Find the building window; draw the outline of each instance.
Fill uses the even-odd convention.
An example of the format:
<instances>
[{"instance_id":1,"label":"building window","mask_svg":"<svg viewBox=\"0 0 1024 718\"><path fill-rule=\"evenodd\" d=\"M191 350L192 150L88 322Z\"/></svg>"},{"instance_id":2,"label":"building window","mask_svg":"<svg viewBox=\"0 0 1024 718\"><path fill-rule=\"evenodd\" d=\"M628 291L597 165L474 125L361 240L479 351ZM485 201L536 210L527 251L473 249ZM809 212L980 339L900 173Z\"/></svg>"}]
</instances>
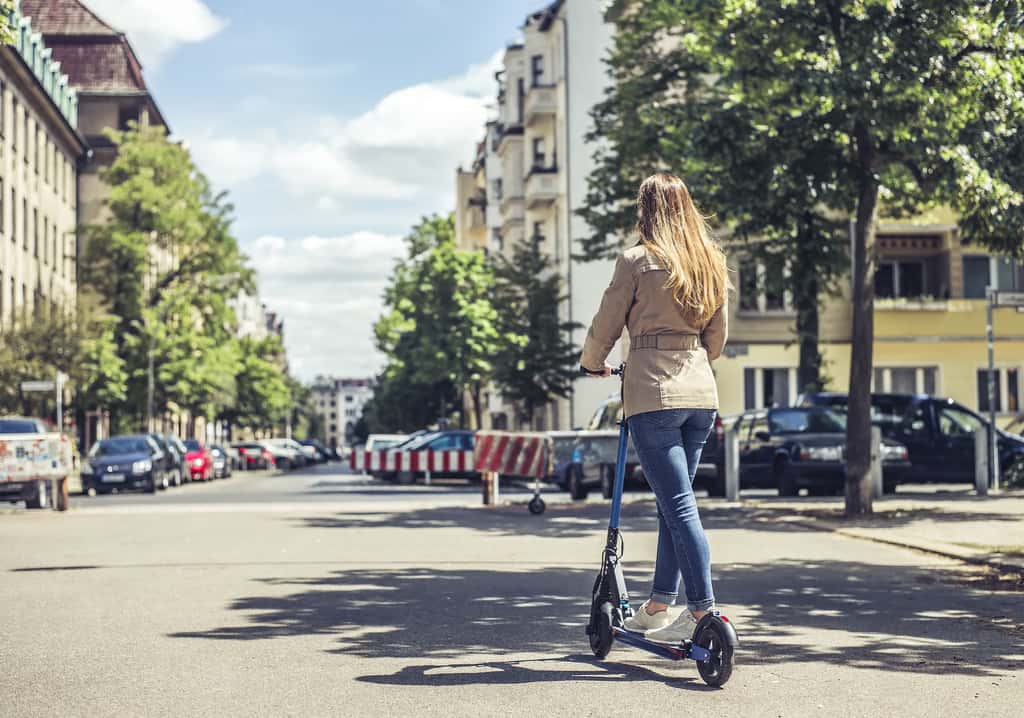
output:
<instances>
[{"instance_id":1,"label":"building window","mask_svg":"<svg viewBox=\"0 0 1024 718\"><path fill-rule=\"evenodd\" d=\"M331 433L335 433L337 429L336 428L336 424L330 424L329 429L329 430Z\"/></svg>"},{"instance_id":2,"label":"building window","mask_svg":"<svg viewBox=\"0 0 1024 718\"><path fill-rule=\"evenodd\" d=\"M345 401L350 403L354 401L354 396L352 395L346 395L345 397Z\"/></svg>"},{"instance_id":3,"label":"building window","mask_svg":"<svg viewBox=\"0 0 1024 718\"><path fill-rule=\"evenodd\" d=\"M913 394L925 394L934 395L938 393L938 368L934 366L924 367L875 367L873 371L873 386L872 391L880 393Z\"/></svg>"},{"instance_id":4,"label":"building window","mask_svg":"<svg viewBox=\"0 0 1024 718\"><path fill-rule=\"evenodd\" d=\"M517 81L517 124L521 125L523 121L523 116L525 92L525 86L524 79L520 77Z\"/></svg>"},{"instance_id":5,"label":"building window","mask_svg":"<svg viewBox=\"0 0 1024 718\"><path fill-rule=\"evenodd\" d=\"M792 302L790 293L787 289L789 270L783 257L779 256L770 256L760 260L745 258L739 262L739 307L741 311L752 312L786 312L792 310Z\"/></svg>"},{"instance_id":6,"label":"building window","mask_svg":"<svg viewBox=\"0 0 1024 718\"><path fill-rule=\"evenodd\" d=\"M991 287L1003 291L1017 291L1024 290L1024 265L1010 259L1005 258L981 256L964 256L963 264L964 298L982 299L986 297L986 288Z\"/></svg>"},{"instance_id":7,"label":"building window","mask_svg":"<svg viewBox=\"0 0 1024 718\"><path fill-rule=\"evenodd\" d=\"M130 129L130 123L134 122L138 124L139 116L138 109L133 107L122 107L119 109L118 124L118 129L122 131L126 131Z\"/></svg>"},{"instance_id":8,"label":"building window","mask_svg":"<svg viewBox=\"0 0 1024 718\"><path fill-rule=\"evenodd\" d=\"M19 122L18 118L19 114L19 105L17 99L12 98L12 151L16 153L17 152L18 138L18 130Z\"/></svg>"},{"instance_id":9,"label":"building window","mask_svg":"<svg viewBox=\"0 0 1024 718\"><path fill-rule=\"evenodd\" d=\"M877 298L918 298L924 296L925 278L925 265L923 261L911 260L882 261L877 268L875 279L875 292Z\"/></svg>"},{"instance_id":10,"label":"building window","mask_svg":"<svg viewBox=\"0 0 1024 718\"><path fill-rule=\"evenodd\" d=\"M23 247L26 252L29 247L29 241L28 210L27 199L23 197L22 206L22 220L23 242Z\"/></svg>"},{"instance_id":11,"label":"building window","mask_svg":"<svg viewBox=\"0 0 1024 718\"><path fill-rule=\"evenodd\" d=\"M49 261L48 242L49 244L49 232L48 219L44 216L43 221L42 244L43 248L42 259L44 265L48 265ZM39 233L38 224L35 229L37 236Z\"/></svg>"},{"instance_id":12,"label":"building window","mask_svg":"<svg viewBox=\"0 0 1024 718\"><path fill-rule=\"evenodd\" d=\"M545 142L543 137L533 138L532 148L533 146L533 166L536 168L542 168L546 166L546 161Z\"/></svg>"},{"instance_id":13,"label":"building window","mask_svg":"<svg viewBox=\"0 0 1024 718\"><path fill-rule=\"evenodd\" d=\"M499 178L492 181L492 188L495 199L499 201L503 199L503 182L501 178Z\"/></svg>"},{"instance_id":14,"label":"building window","mask_svg":"<svg viewBox=\"0 0 1024 718\"><path fill-rule=\"evenodd\" d=\"M1016 367L996 367L994 372L995 384L995 409L996 413L1016 414L1020 412L1020 370ZM989 373L987 368L977 370L978 409L984 413L990 411L988 384L989 378Z\"/></svg>"},{"instance_id":15,"label":"building window","mask_svg":"<svg viewBox=\"0 0 1024 718\"><path fill-rule=\"evenodd\" d=\"M543 84L544 66L542 55L535 55L531 57L531 75L532 85L536 87Z\"/></svg>"},{"instance_id":16,"label":"building window","mask_svg":"<svg viewBox=\"0 0 1024 718\"><path fill-rule=\"evenodd\" d=\"M17 223L16 210L17 206L15 189L12 187L10 194L11 202L10 200L11 208L11 239L13 243L17 244L17 239L16 235L17 231Z\"/></svg>"},{"instance_id":17,"label":"building window","mask_svg":"<svg viewBox=\"0 0 1024 718\"><path fill-rule=\"evenodd\" d=\"M33 209L32 213L33 221L33 235L34 257L38 258L40 256L39 251L40 246L39 235L38 209Z\"/></svg>"},{"instance_id":18,"label":"building window","mask_svg":"<svg viewBox=\"0 0 1024 718\"><path fill-rule=\"evenodd\" d=\"M336 413L337 412L331 412L330 415L330 419L334 420L337 418Z\"/></svg>"},{"instance_id":19,"label":"building window","mask_svg":"<svg viewBox=\"0 0 1024 718\"><path fill-rule=\"evenodd\" d=\"M796 368L744 368L744 406L745 410L791 406L796 400Z\"/></svg>"},{"instance_id":20,"label":"building window","mask_svg":"<svg viewBox=\"0 0 1024 718\"><path fill-rule=\"evenodd\" d=\"M51 231L51 240L52 256L55 271L59 261L63 265L62 258L58 253L58 236L56 224L54 223L50 225Z\"/></svg>"},{"instance_id":21,"label":"building window","mask_svg":"<svg viewBox=\"0 0 1024 718\"><path fill-rule=\"evenodd\" d=\"M3 179L0 177L0 235L6 230L6 219L4 211L5 196L3 186ZM0 288L2 288L1 284Z\"/></svg>"}]
</instances>

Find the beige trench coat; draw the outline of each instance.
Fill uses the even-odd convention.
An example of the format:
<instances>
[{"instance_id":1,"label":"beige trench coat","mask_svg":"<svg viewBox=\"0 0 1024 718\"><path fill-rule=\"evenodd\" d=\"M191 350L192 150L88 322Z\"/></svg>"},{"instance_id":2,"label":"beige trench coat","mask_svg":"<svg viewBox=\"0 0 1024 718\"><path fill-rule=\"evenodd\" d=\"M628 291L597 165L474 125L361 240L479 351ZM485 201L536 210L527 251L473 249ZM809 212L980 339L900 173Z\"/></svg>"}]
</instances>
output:
<instances>
[{"instance_id":1,"label":"beige trench coat","mask_svg":"<svg viewBox=\"0 0 1024 718\"><path fill-rule=\"evenodd\" d=\"M710 362L721 355L727 336L727 306L720 307L706 325L698 326L686 317L666 287L667 272L642 243L627 250L617 260L612 278L589 330L581 357L581 365L588 370L600 370L625 326L631 341L624 379L624 416L665 409L684 408L718 409L718 392Z\"/></svg>"}]
</instances>

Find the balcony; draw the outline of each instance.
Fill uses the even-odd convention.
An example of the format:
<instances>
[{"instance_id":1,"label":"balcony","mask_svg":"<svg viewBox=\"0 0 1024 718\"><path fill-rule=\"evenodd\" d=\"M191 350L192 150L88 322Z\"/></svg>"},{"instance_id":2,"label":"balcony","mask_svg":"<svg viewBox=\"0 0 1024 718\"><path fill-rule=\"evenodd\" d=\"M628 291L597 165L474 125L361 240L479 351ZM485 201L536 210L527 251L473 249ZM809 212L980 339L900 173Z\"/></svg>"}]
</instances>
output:
<instances>
[{"instance_id":1,"label":"balcony","mask_svg":"<svg viewBox=\"0 0 1024 718\"><path fill-rule=\"evenodd\" d=\"M527 177L525 184L525 194L527 207L532 210L552 205L559 196L558 167L533 167Z\"/></svg>"},{"instance_id":2,"label":"balcony","mask_svg":"<svg viewBox=\"0 0 1024 718\"><path fill-rule=\"evenodd\" d=\"M537 121L547 117L553 117L557 111L557 93L555 85L532 85L527 93L524 106L525 123L530 126Z\"/></svg>"},{"instance_id":3,"label":"balcony","mask_svg":"<svg viewBox=\"0 0 1024 718\"><path fill-rule=\"evenodd\" d=\"M501 203L502 227L502 233L507 236L513 228L522 228L525 219L524 200L523 196L506 196Z\"/></svg>"},{"instance_id":4,"label":"balcony","mask_svg":"<svg viewBox=\"0 0 1024 718\"><path fill-rule=\"evenodd\" d=\"M513 125L504 125L499 127L499 137L496 151L499 156L504 155L512 144L517 143L521 146L524 130L523 126L519 124Z\"/></svg>"}]
</instances>

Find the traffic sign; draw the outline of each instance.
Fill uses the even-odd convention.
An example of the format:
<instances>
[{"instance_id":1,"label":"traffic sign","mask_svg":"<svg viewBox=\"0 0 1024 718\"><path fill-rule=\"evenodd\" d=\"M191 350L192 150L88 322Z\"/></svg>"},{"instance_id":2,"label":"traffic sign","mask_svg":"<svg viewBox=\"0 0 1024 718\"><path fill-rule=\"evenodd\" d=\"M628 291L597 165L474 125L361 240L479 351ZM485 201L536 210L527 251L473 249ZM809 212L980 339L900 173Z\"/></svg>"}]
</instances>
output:
<instances>
[{"instance_id":1,"label":"traffic sign","mask_svg":"<svg viewBox=\"0 0 1024 718\"><path fill-rule=\"evenodd\" d=\"M54 381L42 380L44 381L25 381L21 383L21 390L25 392L42 392L53 391L56 389L56 385Z\"/></svg>"},{"instance_id":2,"label":"traffic sign","mask_svg":"<svg viewBox=\"0 0 1024 718\"><path fill-rule=\"evenodd\" d=\"M994 293L994 306L999 307L1024 307L1024 292L1016 292L998 291Z\"/></svg>"}]
</instances>

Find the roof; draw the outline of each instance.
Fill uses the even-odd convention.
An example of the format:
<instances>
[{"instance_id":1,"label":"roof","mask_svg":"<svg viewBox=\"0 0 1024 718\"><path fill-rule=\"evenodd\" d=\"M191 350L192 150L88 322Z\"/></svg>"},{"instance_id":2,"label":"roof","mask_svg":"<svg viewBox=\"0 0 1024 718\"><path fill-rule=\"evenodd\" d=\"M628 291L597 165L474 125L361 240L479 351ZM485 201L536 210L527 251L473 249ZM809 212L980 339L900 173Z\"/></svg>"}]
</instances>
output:
<instances>
[{"instance_id":1,"label":"roof","mask_svg":"<svg viewBox=\"0 0 1024 718\"><path fill-rule=\"evenodd\" d=\"M21 0L21 13L32 18L33 26L46 35L94 36L101 35L119 37L123 34L114 29L78 0Z\"/></svg>"},{"instance_id":2,"label":"roof","mask_svg":"<svg viewBox=\"0 0 1024 718\"><path fill-rule=\"evenodd\" d=\"M47 46L51 48L55 59L61 62L63 71L68 74L71 84L85 92L147 92L140 62L125 35L102 20L79 0L21 0L22 14L31 18L33 28L42 33Z\"/></svg>"},{"instance_id":3,"label":"roof","mask_svg":"<svg viewBox=\"0 0 1024 718\"><path fill-rule=\"evenodd\" d=\"M537 23L539 31L547 31L557 16L565 0L555 0L543 9L533 13L527 17L526 25Z\"/></svg>"}]
</instances>

